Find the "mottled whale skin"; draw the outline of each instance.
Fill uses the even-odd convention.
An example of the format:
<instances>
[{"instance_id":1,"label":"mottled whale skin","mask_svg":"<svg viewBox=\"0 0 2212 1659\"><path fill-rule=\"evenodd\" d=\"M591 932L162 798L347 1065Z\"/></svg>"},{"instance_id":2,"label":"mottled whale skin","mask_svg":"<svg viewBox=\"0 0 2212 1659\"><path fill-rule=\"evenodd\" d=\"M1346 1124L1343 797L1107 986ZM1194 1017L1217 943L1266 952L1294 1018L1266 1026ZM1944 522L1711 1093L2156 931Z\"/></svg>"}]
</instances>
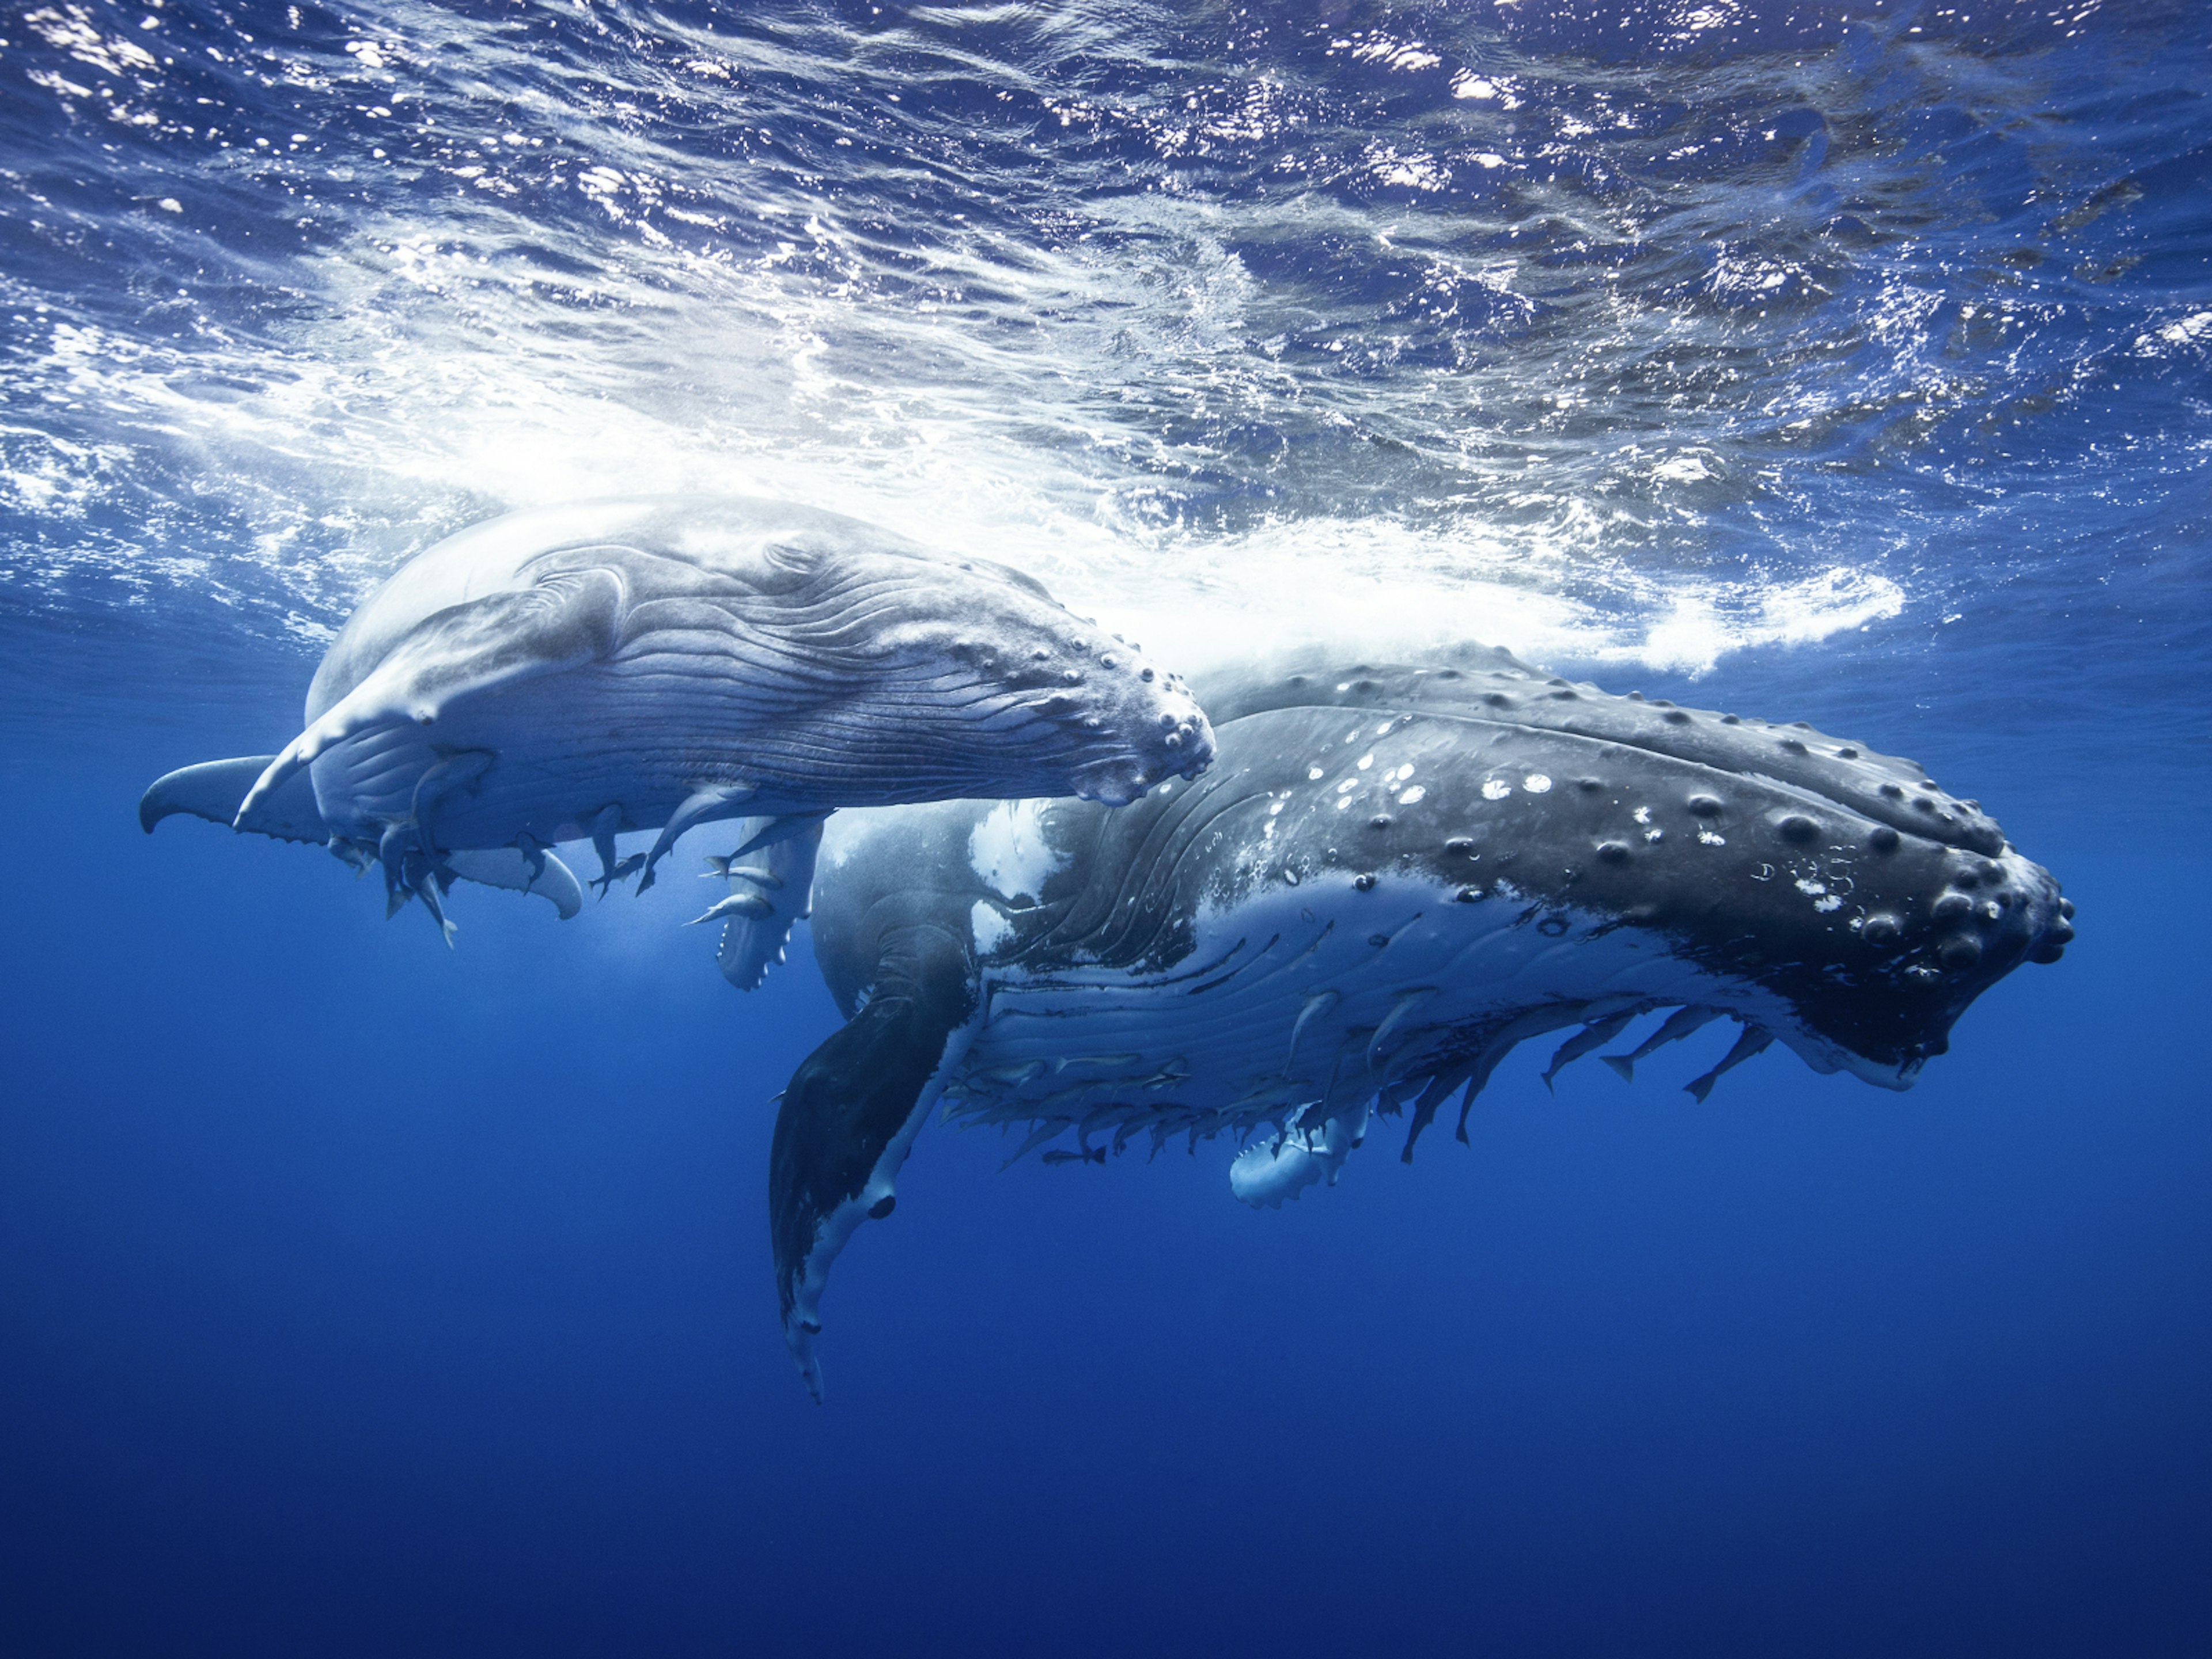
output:
<instances>
[{"instance_id":1,"label":"mottled whale skin","mask_svg":"<svg viewBox=\"0 0 2212 1659\"><path fill-rule=\"evenodd\" d=\"M814 890L814 952L848 1023L802 1064L782 1099L770 1160L771 1226L781 1308L793 1358L819 1397L813 1341L827 1267L862 1219L890 1212L897 1169L933 1103L958 1120L1024 1126L1030 1147L1070 1134L1069 1163L1142 1139L1239 1137L1231 1187L1250 1203L1270 1206L1334 1173L1377 1110L1407 1116L1402 1156L1455 1093L1462 1140L1468 1105L1506 1053L1528 1037L1570 1030L1552 1069L1604 1046L1640 1014L1676 1011L1635 1054L1607 1056L1625 1077L1641 1054L1724 1014L1743 1027L1727 1059L1689 1087L1700 1100L1721 1073L1778 1039L1813 1066L1904 1089L1974 999L2023 961L2055 962L2072 934L2070 902L1973 803L1944 793L1915 766L1811 731L1613 696L1534 671L1502 652L1468 651L1435 664L1200 679L1218 739L1215 766L1117 813L1070 801L958 802L840 817L823 847Z\"/></svg>"},{"instance_id":2,"label":"mottled whale skin","mask_svg":"<svg viewBox=\"0 0 2212 1659\"><path fill-rule=\"evenodd\" d=\"M546 845L588 837L601 849L603 884L613 878L616 833L661 830L639 884L684 830L714 820L752 819L739 850L811 838L830 809L988 794L1065 794L1125 804L1163 776L1196 774L1212 752L1206 719L1177 679L1059 605L1030 578L1000 564L935 551L862 522L800 505L745 497L685 497L600 501L513 514L449 537L404 565L352 616L313 678L303 730L278 754L188 769L156 782L141 808L147 828L175 811L230 819L238 828L327 842L361 863L380 862L395 900L418 894L433 907L453 853L516 853L536 870ZM768 902L755 890L732 893L741 911Z\"/></svg>"}]
</instances>

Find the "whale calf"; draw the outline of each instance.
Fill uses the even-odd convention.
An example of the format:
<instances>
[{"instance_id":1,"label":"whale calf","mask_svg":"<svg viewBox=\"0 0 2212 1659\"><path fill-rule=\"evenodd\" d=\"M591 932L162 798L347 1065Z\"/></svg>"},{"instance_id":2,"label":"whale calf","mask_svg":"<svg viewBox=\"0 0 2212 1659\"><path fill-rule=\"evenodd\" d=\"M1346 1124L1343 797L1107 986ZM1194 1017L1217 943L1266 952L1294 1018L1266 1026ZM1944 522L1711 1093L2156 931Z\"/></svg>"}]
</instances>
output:
<instances>
[{"instance_id":1,"label":"whale calf","mask_svg":"<svg viewBox=\"0 0 2212 1659\"><path fill-rule=\"evenodd\" d=\"M1443 662L1200 679L1219 744L1213 768L1114 813L1077 801L956 802L840 817L823 845L812 896L814 953L846 1022L802 1063L782 1097L770 1156L770 1226L781 1317L793 1356L818 1399L818 1306L830 1265L862 1220L890 1213L899 1168L927 1111L1027 1130L1020 1152L1063 1136L1076 1164L1130 1143L1238 1137L1231 1188L1250 1204L1274 1206L1335 1175L1379 1114L1404 1116L1403 1158L1455 1096L1459 1130L1494 1067L1521 1042L1566 1031L1549 1072L1607 1046L1640 1015L1674 1012L1615 1069L1721 1017L1741 1024L1735 1046L1689 1090L1701 1100L1724 1073L1778 1041L1815 1068L1906 1088L1972 1001L2022 962L2054 963L2073 935L2071 904L1975 803L1942 792L1916 766L1814 731L1610 695L1535 671L1502 652L1467 652Z\"/></svg>"},{"instance_id":2,"label":"whale calf","mask_svg":"<svg viewBox=\"0 0 2212 1659\"><path fill-rule=\"evenodd\" d=\"M419 896L450 938L441 895L453 876L541 892L573 915L575 882L545 848L588 838L600 854L599 889L635 872L641 891L678 836L699 823L740 819L733 887L720 915L746 922L744 949L725 948L723 967L740 985L757 981L788 927L804 902L763 896L777 860L795 874L833 809L995 794L1070 795L1120 805L1164 776L1195 776L1212 754L1207 720L1178 679L1057 604L1036 581L1006 566L933 550L861 521L796 504L739 496L605 501L507 514L444 539L404 565L353 614L313 677L301 731L277 753L186 767L155 782L140 805L144 828L180 811L283 838L323 842L357 866L383 870L391 908ZM651 852L617 860L617 833L659 830Z\"/></svg>"}]
</instances>

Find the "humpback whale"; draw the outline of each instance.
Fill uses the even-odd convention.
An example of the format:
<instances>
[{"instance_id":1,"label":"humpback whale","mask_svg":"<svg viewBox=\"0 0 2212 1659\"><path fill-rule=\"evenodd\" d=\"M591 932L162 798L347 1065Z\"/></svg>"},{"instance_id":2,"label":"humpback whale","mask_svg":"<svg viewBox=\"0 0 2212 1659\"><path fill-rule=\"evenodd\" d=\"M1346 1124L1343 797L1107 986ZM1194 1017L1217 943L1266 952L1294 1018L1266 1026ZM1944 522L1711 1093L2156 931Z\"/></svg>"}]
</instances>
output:
<instances>
[{"instance_id":1,"label":"humpback whale","mask_svg":"<svg viewBox=\"0 0 2212 1659\"><path fill-rule=\"evenodd\" d=\"M819 1304L830 1265L863 1220L890 1212L898 1170L927 1111L1028 1132L1017 1155L1061 1138L1072 1164L1143 1142L1234 1137L1231 1191L1254 1206L1274 1206L1335 1175L1380 1115L1403 1116L1402 1158L1455 1095L1460 1139L1473 1102L1504 1056L1521 1042L1565 1031L1550 1073L1613 1042L1640 1015L1674 1012L1617 1069L1718 1018L1740 1024L1735 1046L1688 1091L1701 1101L1723 1074L1777 1042L1814 1068L1905 1089L1973 1000L2022 962L2054 963L2073 935L2072 907L2050 874L2017 853L1978 803L1945 793L1916 765L1812 730L1608 694L1531 669L1505 653L1465 651L1439 662L1200 680L1219 744L1213 768L1117 812L1070 800L961 801L840 817L821 848L811 934L817 959L847 1023L803 1061L781 1098L770 1159L770 1226L781 1318L792 1354L817 1398Z\"/></svg>"},{"instance_id":2,"label":"humpback whale","mask_svg":"<svg viewBox=\"0 0 2212 1659\"><path fill-rule=\"evenodd\" d=\"M617 500L515 513L443 539L404 565L352 615L313 677L302 728L279 752L185 767L155 781L140 804L144 828L181 811L285 839L322 842L360 869L381 868L391 911L418 896L451 941L442 894L455 876L541 893L572 915L580 890L548 847L588 838L600 855L599 890L634 872L641 891L677 838L696 824L739 819L730 896L702 920L742 920L744 949L724 945L723 970L743 987L757 981L804 903L804 873L826 813L844 807L1001 794L1068 795L1120 805L1166 775L1194 776L1209 762L1213 741L1205 716L1177 678L1055 603L1040 584L1009 567L933 550L848 517L769 499L696 497ZM650 852L617 860L617 833L659 830Z\"/></svg>"}]
</instances>

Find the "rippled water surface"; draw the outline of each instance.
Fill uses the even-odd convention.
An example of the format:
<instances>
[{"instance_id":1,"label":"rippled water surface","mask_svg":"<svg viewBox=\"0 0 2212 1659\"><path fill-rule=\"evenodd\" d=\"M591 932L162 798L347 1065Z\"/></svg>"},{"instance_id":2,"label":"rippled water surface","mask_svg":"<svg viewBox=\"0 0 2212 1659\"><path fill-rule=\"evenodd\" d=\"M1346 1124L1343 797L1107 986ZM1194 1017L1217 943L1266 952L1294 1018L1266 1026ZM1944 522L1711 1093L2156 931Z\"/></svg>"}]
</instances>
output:
<instances>
[{"instance_id":1,"label":"rippled water surface","mask_svg":"<svg viewBox=\"0 0 2212 1659\"><path fill-rule=\"evenodd\" d=\"M2174 1040L2203 1007L2202 883L2188 863L2212 781L2212 19L2198 0L1184 3L17 3L0 16L0 692L17 1052L0 1172L13 1421L0 1472L24 1652L1170 1651L1840 1652L2203 1652L2211 1644L2208 1285L2203 1089ZM504 507L701 486L810 500L1015 564L1177 665L1309 641L1373 654L1479 638L1598 679L1859 735L1978 795L2083 897L2083 938L2063 967L1997 988L1906 1105L1748 1067L1737 1118L1504 1079L1479 1173L1361 1169L1322 1219L1229 1215L1218 1171L1009 1172L975 1139L927 1142L896 1236L840 1284L849 1393L800 1418L754 1260L767 1098L833 1019L806 963L744 1007L667 930L594 906L562 947L484 906L451 961L305 854L137 834L135 791L167 765L282 744L315 659L360 598L415 551Z\"/></svg>"},{"instance_id":2,"label":"rippled water surface","mask_svg":"<svg viewBox=\"0 0 2212 1659\"><path fill-rule=\"evenodd\" d=\"M2212 319L2203 21L2192 7L1863 7L1850 15L1686 3L1653 8L1073 6L37 8L15 15L1 52L4 601L10 623L303 662L369 584L441 532L502 506L619 490L709 484L815 497L1030 567L1071 599L1192 652L1283 635L1495 638L1551 658L1699 672L1741 650L1821 643L1876 713L1936 694L2017 736L2125 702L2136 743L2203 747L2203 723L2166 693L2207 667L2201 585ZM2064 695L2018 666L2026 636L2064 655Z\"/></svg>"}]
</instances>

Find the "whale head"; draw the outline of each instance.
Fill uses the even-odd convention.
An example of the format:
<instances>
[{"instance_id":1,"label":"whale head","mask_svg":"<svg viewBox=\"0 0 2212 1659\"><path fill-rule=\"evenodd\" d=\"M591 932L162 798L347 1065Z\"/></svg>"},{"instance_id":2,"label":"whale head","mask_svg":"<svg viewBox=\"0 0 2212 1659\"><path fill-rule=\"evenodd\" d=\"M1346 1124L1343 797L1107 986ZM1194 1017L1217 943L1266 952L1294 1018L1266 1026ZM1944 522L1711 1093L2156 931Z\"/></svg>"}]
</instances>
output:
<instances>
[{"instance_id":1,"label":"whale head","mask_svg":"<svg viewBox=\"0 0 2212 1659\"><path fill-rule=\"evenodd\" d=\"M796 672L836 674L849 702L839 719L842 757L826 763L900 771L908 781L872 797L1073 795L1112 805L1127 804L1167 777L1194 778L1212 761L1215 738L1206 714L1182 679L1094 622L1071 613L1031 576L994 561L952 556L884 537L863 548L792 533L766 550L774 577L758 582L756 615L792 651L806 653Z\"/></svg>"},{"instance_id":2,"label":"whale head","mask_svg":"<svg viewBox=\"0 0 2212 1659\"><path fill-rule=\"evenodd\" d=\"M1340 854L1362 873L1409 875L1467 902L1522 899L1571 922L1574 938L1650 942L1700 972L1699 1001L1773 1035L1818 1072L1845 1071L1885 1088L1906 1088L1975 998L2024 963L2055 963L2073 935L2073 908L2049 872L2018 853L1977 802L1948 794L1916 764L1812 729L1613 694L1539 672L1498 651L1469 657L1463 666L1360 667L1280 678L1209 702L1224 726L1268 709L1352 708L1401 711L1358 744L1419 781L1409 790L1353 795ZM1340 762L1314 757L1330 788Z\"/></svg>"}]
</instances>

